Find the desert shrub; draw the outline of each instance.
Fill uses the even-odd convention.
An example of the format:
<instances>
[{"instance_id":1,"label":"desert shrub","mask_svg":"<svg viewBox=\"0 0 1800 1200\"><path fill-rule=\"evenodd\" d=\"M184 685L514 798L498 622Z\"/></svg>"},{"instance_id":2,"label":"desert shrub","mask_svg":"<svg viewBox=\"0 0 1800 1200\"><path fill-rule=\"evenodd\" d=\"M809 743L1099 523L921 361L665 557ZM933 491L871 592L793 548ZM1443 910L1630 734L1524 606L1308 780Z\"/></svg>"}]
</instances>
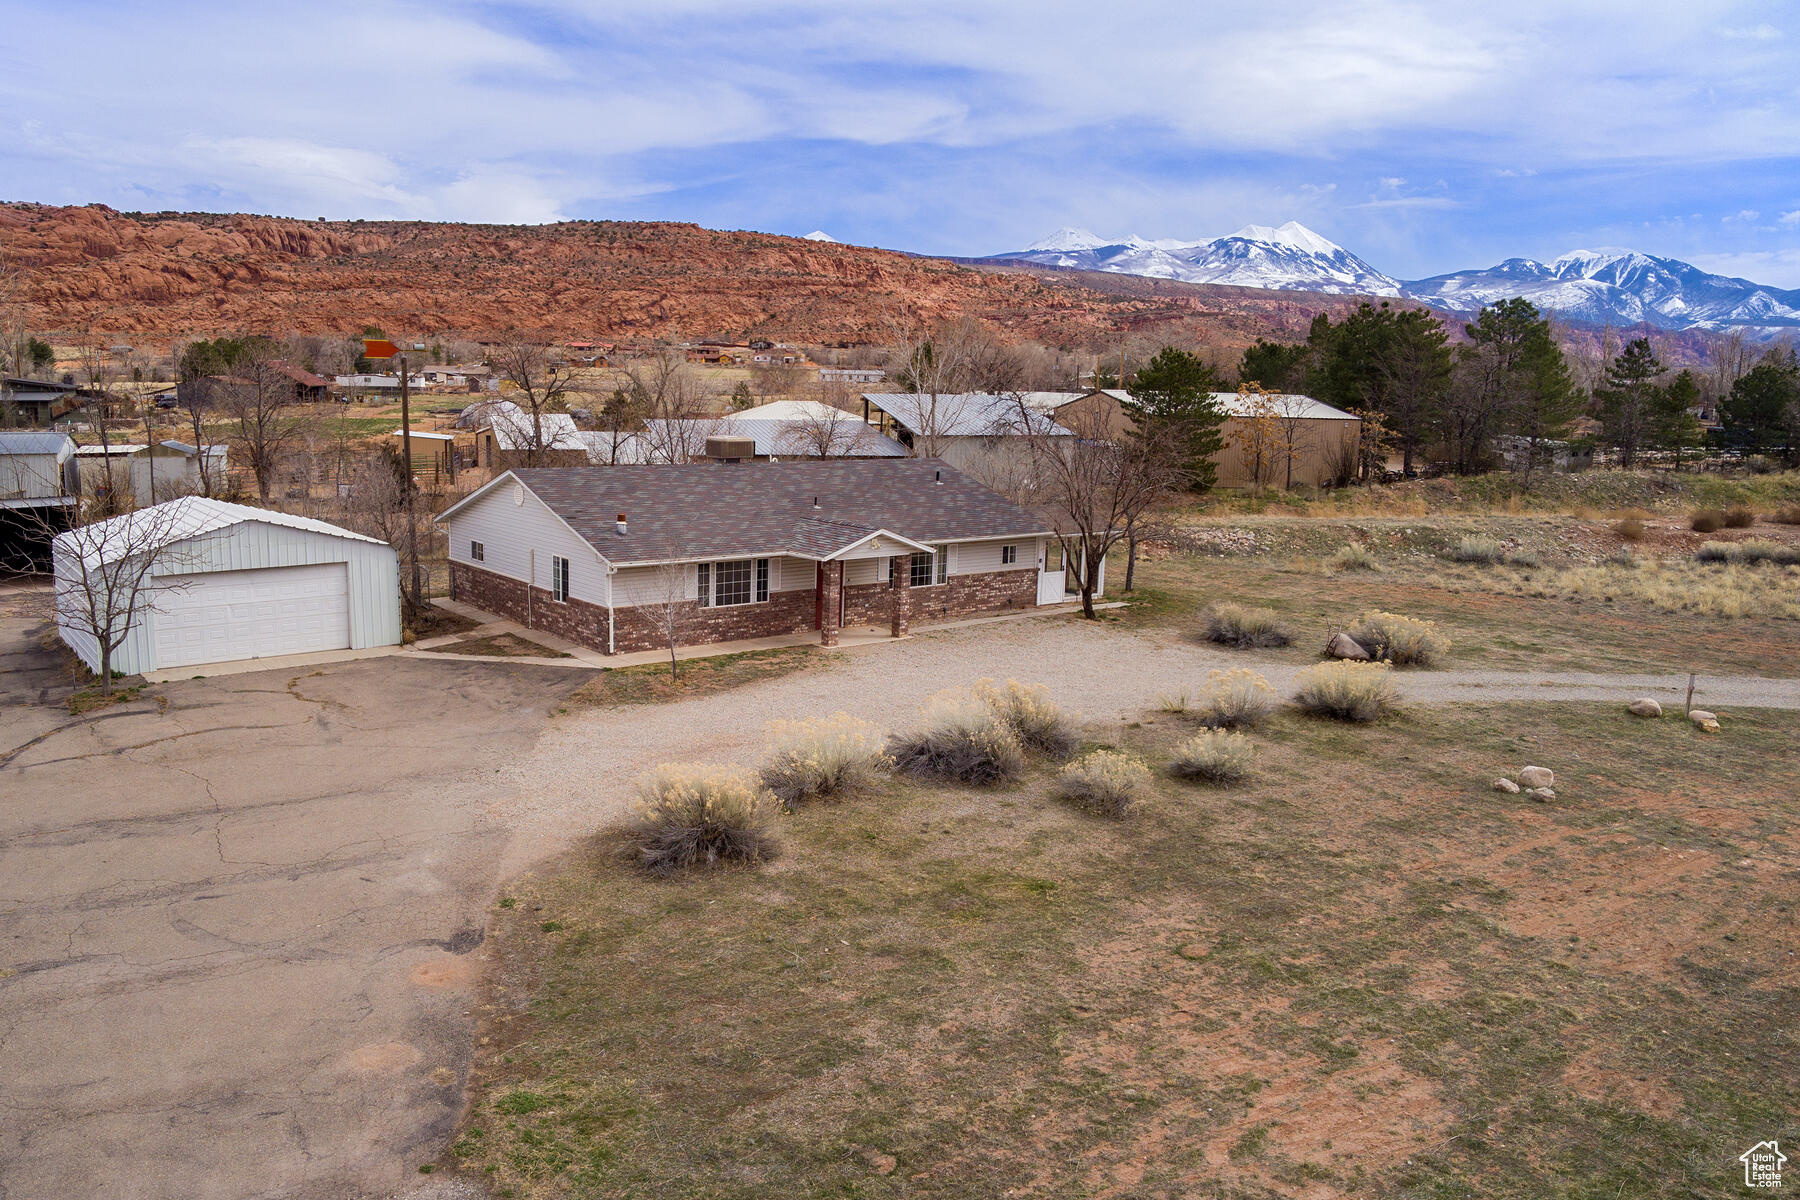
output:
<instances>
[{"instance_id":1,"label":"desert shrub","mask_svg":"<svg viewBox=\"0 0 1800 1200\"><path fill-rule=\"evenodd\" d=\"M760 772L761 783L785 805L790 806L803 800L836 800L874 786L887 765L879 732L873 724L842 713L820 720L771 722L767 728L774 750Z\"/></svg>"},{"instance_id":2,"label":"desert shrub","mask_svg":"<svg viewBox=\"0 0 1800 1200\"><path fill-rule=\"evenodd\" d=\"M1744 506L1736 506L1726 511L1723 515L1723 523L1725 528L1739 529L1752 527L1756 520L1754 512Z\"/></svg>"},{"instance_id":3,"label":"desert shrub","mask_svg":"<svg viewBox=\"0 0 1800 1200\"><path fill-rule=\"evenodd\" d=\"M1495 539L1477 536L1465 536L1444 552L1444 556L1454 562L1482 565L1494 565L1503 561L1506 555L1505 546Z\"/></svg>"},{"instance_id":4,"label":"desert shrub","mask_svg":"<svg viewBox=\"0 0 1800 1200\"><path fill-rule=\"evenodd\" d=\"M1790 525L1800 525L1800 505L1789 505L1781 508L1772 513L1769 518L1772 522Z\"/></svg>"},{"instance_id":5,"label":"desert shrub","mask_svg":"<svg viewBox=\"0 0 1800 1200\"><path fill-rule=\"evenodd\" d=\"M1251 608L1231 603L1218 603L1208 607L1203 614L1205 636L1208 641L1240 648L1286 646L1292 642L1292 634L1274 611L1266 608Z\"/></svg>"},{"instance_id":6,"label":"desert shrub","mask_svg":"<svg viewBox=\"0 0 1800 1200\"><path fill-rule=\"evenodd\" d=\"M756 864L771 857L775 846L769 828L772 798L751 774L712 767L662 764L637 782L639 801L623 831L630 855L642 869L664 878L682 869L726 863Z\"/></svg>"},{"instance_id":7,"label":"desert shrub","mask_svg":"<svg viewBox=\"0 0 1800 1200\"><path fill-rule=\"evenodd\" d=\"M1193 701L1188 691L1181 692L1160 694L1157 699L1157 706L1160 712L1172 715L1187 715L1193 710Z\"/></svg>"},{"instance_id":8,"label":"desert shrub","mask_svg":"<svg viewBox=\"0 0 1800 1200\"><path fill-rule=\"evenodd\" d=\"M1613 531L1623 540L1630 543L1636 543L1641 542L1645 539L1647 531L1644 523L1640 518L1630 517L1616 522L1612 527Z\"/></svg>"},{"instance_id":9,"label":"desert shrub","mask_svg":"<svg viewBox=\"0 0 1800 1200\"><path fill-rule=\"evenodd\" d=\"M1537 551L1522 549L1508 554L1505 561L1509 565L1529 569L1537 569L1543 566L1542 556Z\"/></svg>"},{"instance_id":10,"label":"desert shrub","mask_svg":"<svg viewBox=\"0 0 1800 1200\"><path fill-rule=\"evenodd\" d=\"M1342 572L1353 571L1374 571L1379 569L1378 562L1373 553L1365 546L1359 543L1350 543L1340 548L1327 559L1327 564L1331 569Z\"/></svg>"},{"instance_id":11,"label":"desert shrub","mask_svg":"<svg viewBox=\"0 0 1800 1200\"><path fill-rule=\"evenodd\" d=\"M1220 729L1204 730L1176 746L1170 764L1170 771L1179 778L1215 783L1232 783L1248 775L1254 754L1254 744L1243 734Z\"/></svg>"},{"instance_id":12,"label":"desert shrub","mask_svg":"<svg viewBox=\"0 0 1800 1200\"><path fill-rule=\"evenodd\" d=\"M1736 543L1718 542L1705 542L1695 553L1695 561L1703 563L1732 563L1752 566L1767 563L1786 566L1800 564L1800 548L1760 539L1751 539Z\"/></svg>"},{"instance_id":13,"label":"desert shrub","mask_svg":"<svg viewBox=\"0 0 1800 1200\"><path fill-rule=\"evenodd\" d=\"M1058 774L1056 788L1061 797L1088 811L1114 817L1122 817L1138 797L1138 793L1149 782L1150 772L1141 762L1126 754L1110 750L1095 750L1066 765Z\"/></svg>"},{"instance_id":14,"label":"desert shrub","mask_svg":"<svg viewBox=\"0 0 1800 1200\"><path fill-rule=\"evenodd\" d=\"M890 738L886 753L897 771L911 776L987 787L1015 780L1025 767L1025 752L1017 737L990 706L971 696L946 693L933 698L922 708L920 725L914 732Z\"/></svg>"},{"instance_id":15,"label":"desert shrub","mask_svg":"<svg viewBox=\"0 0 1800 1200\"><path fill-rule=\"evenodd\" d=\"M1375 660L1385 661L1397 666L1432 666L1448 652L1450 645L1448 638L1439 630L1435 623L1386 612L1372 611L1363 614L1347 632L1351 638L1364 647Z\"/></svg>"},{"instance_id":16,"label":"desert shrub","mask_svg":"<svg viewBox=\"0 0 1800 1200\"><path fill-rule=\"evenodd\" d=\"M978 682L974 690L977 699L988 706L1021 746L1031 752L1058 759L1066 758L1079 743L1075 720L1049 697L1048 689L1042 685L1009 680L1001 685L985 679Z\"/></svg>"},{"instance_id":17,"label":"desert shrub","mask_svg":"<svg viewBox=\"0 0 1800 1200\"><path fill-rule=\"evenodd\" d=\"M1723 513L1712 510L1708 510L1695 513L1690 520L1690 527L1694 532L1709 533L1715 532L1724 527L1725 518Z\"/></svg>"},{"instance_id":18,"label":"desert shrub","mask_svg":"<svg viewBox=\"0 0 1800 1200\"><path fill-rule=\"evenodd\" d=\"M1209 672L1206 689L1193 708L1201 723L1212 728L1234 729L1255 726L1265 718L1274 705L1274 690L1263 676L1246 668L1234 668L1228 671L1214 670Z\"/></svg>"},{"instance_id":19,"label":"desert shrub","mask_svg":"<svg viewBox=\"0 0 1800 1200\"><path fill-rule=\"evenodd\" d=\"M1296 703L1303 711L1340 720L1363 723L1376 721L1394 706L1397 698L1393 689L1389 667L1385 663L1371 662L1340 661L1320 664L1303 671L1297 679Z\"/></svg>"}]
</instances>

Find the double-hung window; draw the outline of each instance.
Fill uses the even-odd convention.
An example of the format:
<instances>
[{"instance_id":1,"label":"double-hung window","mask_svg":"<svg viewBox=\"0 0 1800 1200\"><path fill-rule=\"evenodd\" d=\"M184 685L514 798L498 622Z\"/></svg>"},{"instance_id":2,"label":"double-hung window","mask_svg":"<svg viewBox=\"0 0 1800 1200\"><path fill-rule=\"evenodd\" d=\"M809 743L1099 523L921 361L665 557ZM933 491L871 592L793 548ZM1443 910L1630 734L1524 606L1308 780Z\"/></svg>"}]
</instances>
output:
<instances>
[{"instance_id":1,"label":"double-hung window","mask_svg":"<svg viewBox=\"0 0 1800 1200\"><path fill-rule=\"evenodd\" d=\"M728 560L697 564L697 600L700 607L723 607L765 602L770 598L770 560L766 558L754 559Z\"/></svg>"},{"instance_id":2,"label":"double-hung window","mask_svg":"<svg viewBox=\"0 0 1800 1200\"><path fill-rule=\"evenodd\" d=\"M947 548L938 546L933 552L916 552L910 558L910 586L921 587L945 583L947 576Z\"/></svg>"},{"instance_id":3,"label":"double-hung window","mask_svg":"<svg viewBox=\"0 0 1800 1200\"><path fill-rule=\"evenodd\" d=\"M553 556L551 562L551 586L552 598L558 602L567 602L569 590L569 559L559 556Z\"/></svg>"},{"instance_id":4,"label":"double-hung window","mask_svg":"<svg viewBox=\"0 0 1800 1200\"><path fill-rule=\"evenodd\" d=\"M1002 565L1012 565L1017 563L1018 547L1015 545L1003 545L1001 549L1001 561Z\"/></svg>"},{"instance_id":5,"label":"double-hung window","mask_svg":"<svg viewBox=\"0 0 1800 1200\"><path fill-rule=\"evenodd\" d=\"M483 541L470 541L469 560L479 562L485 560L485 547Z\"/></svg>"}]
</instances>

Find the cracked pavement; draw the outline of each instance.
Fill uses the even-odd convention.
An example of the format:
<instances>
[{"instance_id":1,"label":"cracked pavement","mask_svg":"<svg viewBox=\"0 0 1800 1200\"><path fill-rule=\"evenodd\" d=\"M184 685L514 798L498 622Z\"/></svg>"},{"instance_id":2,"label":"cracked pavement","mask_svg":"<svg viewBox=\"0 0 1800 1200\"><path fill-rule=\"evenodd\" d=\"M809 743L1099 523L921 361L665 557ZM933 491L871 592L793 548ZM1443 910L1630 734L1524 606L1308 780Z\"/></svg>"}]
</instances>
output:
<instances>
[{"instance_id":1,"label":"cracked pavement","mask_svg":"<svg viewBox=\"0 0 1800 1200\"><path fill-rule=\"evenodd\" d=\"M549 713L586 675L565 670L394 658L347 663L289 678L272 672L166 685L84 720L66 713L67 675L40 645L46 611L40 594L0 593L0 1200L47 1198L384 1197L420 1181L415 1165L435 1157L459 1112L474 1020L472 991L485 917L511 835L488 815L501 765L532 747Z\"/></svg>"}]
</instances>

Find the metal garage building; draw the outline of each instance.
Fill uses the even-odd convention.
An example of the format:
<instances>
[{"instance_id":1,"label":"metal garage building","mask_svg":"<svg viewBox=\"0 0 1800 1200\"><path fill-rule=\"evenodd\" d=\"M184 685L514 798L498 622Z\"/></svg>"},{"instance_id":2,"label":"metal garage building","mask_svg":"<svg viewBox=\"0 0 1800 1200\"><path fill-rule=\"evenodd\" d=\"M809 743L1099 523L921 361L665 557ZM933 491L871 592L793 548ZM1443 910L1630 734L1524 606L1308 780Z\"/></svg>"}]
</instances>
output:
<instances>
[{"instance_id":1,"label":"metal garage building","mask_svg":"<svg viewBox=\"0 0 1800 1200\"><path fill-rule=\"evenodd\" d=\"M85 664L97 672L101 658L94 628L109 623L86 616L88 597L107 592L99 580L119 577L115 565L154 546L145 595L111 661L113 670L126 674L208 663L397 644L402 639L396 551L388 544L320 521L199 497L186 497L57 536L54 552L59 633ZM127 597L119 595L114 606L123 610ZM153 526L160 532L147 538L141 532Z\"/></svg>"}]
</instances>

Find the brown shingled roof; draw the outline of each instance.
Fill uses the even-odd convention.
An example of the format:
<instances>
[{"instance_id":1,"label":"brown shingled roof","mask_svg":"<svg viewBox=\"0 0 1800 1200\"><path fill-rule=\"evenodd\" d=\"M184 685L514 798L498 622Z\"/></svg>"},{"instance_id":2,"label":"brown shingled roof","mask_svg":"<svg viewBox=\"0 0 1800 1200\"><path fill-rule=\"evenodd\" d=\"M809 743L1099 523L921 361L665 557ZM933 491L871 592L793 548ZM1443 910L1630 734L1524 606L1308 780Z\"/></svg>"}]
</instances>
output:
<instances>
[{"instance_id":1,"label":"brown shingled roof","mask_svg":"<svg viewBox=\"0 0 1800 1200\"><path fill-rule=\"evenodd\" d=\"M900 459L516 469L511 473L613 564L787 553L820 559L880 529L923 543L994 537L1025 537L1047 532L1045 521L935 459ZM627 534L616 532L615 520L621 512L627 516Z\"/></svg>"}]
</instances>

